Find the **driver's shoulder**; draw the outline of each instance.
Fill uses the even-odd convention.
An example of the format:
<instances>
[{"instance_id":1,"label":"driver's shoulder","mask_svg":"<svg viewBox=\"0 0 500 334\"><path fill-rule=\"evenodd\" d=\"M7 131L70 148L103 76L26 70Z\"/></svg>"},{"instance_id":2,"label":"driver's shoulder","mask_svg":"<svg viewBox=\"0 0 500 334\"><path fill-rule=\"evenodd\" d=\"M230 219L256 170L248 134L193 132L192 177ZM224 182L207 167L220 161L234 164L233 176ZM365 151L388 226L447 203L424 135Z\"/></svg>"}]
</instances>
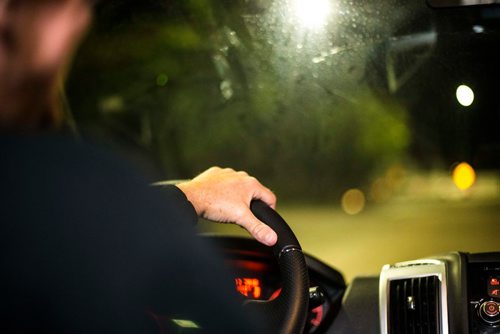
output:
<instances>
[{"instance_id":1,"label":"driver's shoulder","mask_svg":"<svg viewBox=\"0 0 500 334\"><path fill-rule=\"evenodd\" d=\"M2 185L0 192L0 205L12 214L20 216L32 211L39 211L39 220L45 218L47 222L65 215L77 220L100 221L119 212L130 220L147 216L172 219L177 212L184 213L182 219L195 220L196 216L183 194L174 186L163 189L158 189L149 185L154 177L147 174L123 154L118 153L100 142L78 140L71 137L58 135L40 135L36 136L0 136L0 177Z\"/></svg>"}]
</instances>

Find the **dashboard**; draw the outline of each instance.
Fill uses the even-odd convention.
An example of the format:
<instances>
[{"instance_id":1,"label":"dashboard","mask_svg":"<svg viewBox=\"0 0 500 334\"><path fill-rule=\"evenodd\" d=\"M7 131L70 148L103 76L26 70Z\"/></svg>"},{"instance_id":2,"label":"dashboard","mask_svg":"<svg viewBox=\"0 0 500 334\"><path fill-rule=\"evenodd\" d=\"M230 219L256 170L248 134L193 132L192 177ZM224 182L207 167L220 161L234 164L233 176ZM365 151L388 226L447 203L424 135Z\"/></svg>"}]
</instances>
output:
<instances>
[{"instance_id":1,"label":"dashboard","mask_svg":"<svg viewBox=\"0 0 500 334\"><path fill-rule=\"evenodd\" d=\"M401 333L418 333L439 334L458 333L487 334L500 333L500 253L489 253L473 254L458 252L452 252L426 258L383 266L380 276L357 277L347 287L340 272L305 253L310 281L310 303L308 319L304 333L394 334ZM280 295L281 279L277 264L270 249L250 239L235 237L220 237L208 236L219 249L233 275L235 289L245 299L270 300Z\"/></svg>"},{"instance_id":2,"label":"dashboard","mask_svg":"<svg viewBox=\"0 0 500 334\"><path fill-rule=\"evenodd\" d=\"M487 255L474 255L470 256L470 263L468 267L469 288L468 291L469 311L470 327L472 333L500 333L500 257L493 254Z\"/></svg>"},{"instance_id":3,"label":"dashboard","mask_svg":"<svg viewBox=\"0 0 500 334\"><path fill-rule=\"evenodd\" d=\"M215 245L221 252L226 264L233 276L235 288L244 299L271 300L277 297L281 290L281 279L277 263L272 253L271 249L258 243L251 239L235 237L218 237L210 236ZM310 289L309 293L310 299L309 314L304 333L325 333L331 325L340 310L343 295L346 289L345 281L340 273L312 256L305 254L305 258L309 273Z\"/></svg>"},{"instance_id":4,"label":"dashboard","mask_svg":"<svg viewBox=\"0 0 500 334\"><path fill-rule=\"evenodd\" d=\"M500 253L492 253L472 254L456 252L429 258L384 266L380 275L379 298L381 333L423 332L428 333L466 333L479 334L500 333Z\"/></svg>"}]
</instances>

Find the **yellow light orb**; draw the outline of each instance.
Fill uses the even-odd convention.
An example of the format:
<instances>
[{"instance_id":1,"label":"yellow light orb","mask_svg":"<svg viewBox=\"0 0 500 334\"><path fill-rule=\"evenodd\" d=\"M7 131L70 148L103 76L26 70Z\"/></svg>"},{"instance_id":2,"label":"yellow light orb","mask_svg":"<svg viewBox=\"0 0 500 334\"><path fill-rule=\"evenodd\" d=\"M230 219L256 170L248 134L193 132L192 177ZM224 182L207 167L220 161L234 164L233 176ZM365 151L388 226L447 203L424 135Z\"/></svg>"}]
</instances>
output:
<instances>
[{"instance_id":1,"label":"yellow light orb","mask_svg":"<svg viewBox=\"0 0 500 334\"><path fill-rule=\"evenodd\" d=\"M349 215L355 215L359 213L364 209L365 205L365 195L361 190L357 189L350 189L344 193L341 200L342 209Z\"/></svg>"},{"instance_id":2,"label":"yellow light orb","mask_svg":"<svg viewBox=\"0 0 500 334\"><path fill-rule=\"evenodd\" d=\"M476 174L474 169L466 162L459 163L453 170L452 177L453 181L457 187L461 190L466 190L472 187L475 182L476 178Z\"/></svg>"}]
</instances>

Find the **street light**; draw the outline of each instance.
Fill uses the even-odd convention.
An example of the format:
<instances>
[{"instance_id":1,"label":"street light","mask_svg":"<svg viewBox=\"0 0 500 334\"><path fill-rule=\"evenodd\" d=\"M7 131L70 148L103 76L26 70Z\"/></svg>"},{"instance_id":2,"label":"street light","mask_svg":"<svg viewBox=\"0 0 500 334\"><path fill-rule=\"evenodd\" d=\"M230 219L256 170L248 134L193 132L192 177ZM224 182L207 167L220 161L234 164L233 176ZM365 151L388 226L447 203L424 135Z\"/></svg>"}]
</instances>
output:
<instances>
[{"instance_id":1,"label":"street light","mask_svg":"<svg viewBox=\"0 0 500 334\"><path fill-rule=\"evenodd\" d=\"M306 28L311 29L316 29L321 27L325 25L331 10L329 0L293 0L293 8L295 17L298 19L300 25Z\"/></svg>"},{"instance_id":2,"label":"street light","mask_svg":"<svg viewBox=\"0 0 500 334\"><path fill-rule=\"evenodd\" d=\"M465 85L461 85L457 88L456 93L456 97L458 101L461 105L465 107L469 107L473 103L474 99L474 94L473 90L469 87Z\"/></svg>"}]
</instances>

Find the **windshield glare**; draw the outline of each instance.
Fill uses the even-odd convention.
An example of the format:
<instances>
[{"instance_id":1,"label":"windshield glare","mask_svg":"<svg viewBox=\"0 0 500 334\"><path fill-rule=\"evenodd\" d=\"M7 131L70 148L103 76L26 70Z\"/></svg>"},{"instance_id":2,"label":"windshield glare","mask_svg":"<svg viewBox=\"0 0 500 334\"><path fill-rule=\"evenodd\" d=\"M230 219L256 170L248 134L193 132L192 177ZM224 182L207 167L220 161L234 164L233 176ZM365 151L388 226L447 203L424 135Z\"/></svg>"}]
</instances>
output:
<instances>
[{"instance_id":1,"label":"windshield glare","mask_svg":"<svg viewBox=\"0 0 500 334\"><path fill-rule=\"evenodd\" d=\"M499 7L491 6L443 9L430 8L424 1L396 1L357 2L342 0L260 0L218 1L212 0L148 1L102 1L96 8L94 25L76 58L66 88L71 112L83 136L97 137L132 148L154 161L169 179L190 178L213 164L250 172L278 194L278 209L294 228L305 250L344 272L348 280L356 275L377 273L383 264L454 250L492 251L497 240L491 230L500 211L500 184L498 172L500 164L498 85L495 81L498 69L492 47L498 41ZM202 223L200 230L239 234L234 228Z\"/></svg>"}]
</instances>

